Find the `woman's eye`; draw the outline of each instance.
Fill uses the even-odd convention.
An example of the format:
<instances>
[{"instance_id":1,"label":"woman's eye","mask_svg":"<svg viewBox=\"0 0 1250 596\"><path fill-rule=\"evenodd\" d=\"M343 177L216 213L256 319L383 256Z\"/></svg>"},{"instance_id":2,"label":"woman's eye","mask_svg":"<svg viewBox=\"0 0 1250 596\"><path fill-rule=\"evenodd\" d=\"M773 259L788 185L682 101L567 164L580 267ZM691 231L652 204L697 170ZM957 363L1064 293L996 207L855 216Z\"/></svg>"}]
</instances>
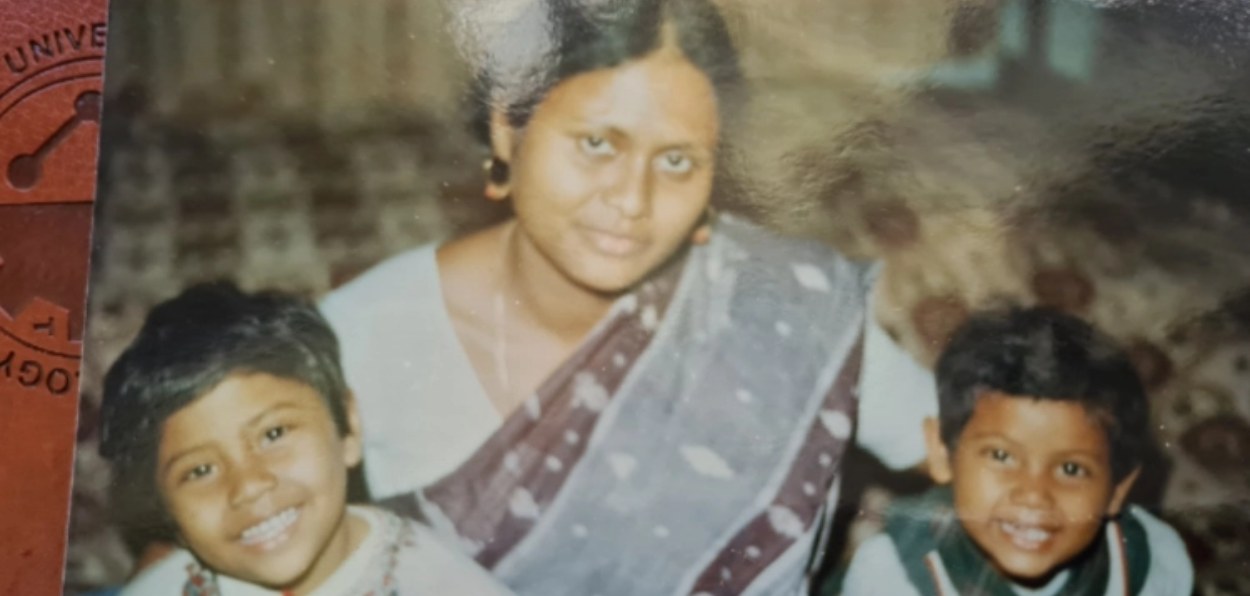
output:
<instances>
[{"instance_id":1,"label":"woman's eye","mask_svg":"<svg viewBox=\"0 0 1250 596\"><path fill-rule=\"evenodd\" d=\"M206 477L212 473L214 468L211 464L202 464L194 467L187 471L183 476L183 481L191 481L200 479Z\"/></svg>"},{"instance_id":2,"label":"woman's eye","mask_svg":"<svg viewBox=\"0 0 1250 596\"><path fill-rule=\"evenodd\" d=\"M1073 462L1064 462L1061 466L1061 471L1064 476L1071 477L1082 477L1090 475L1088 471L1083 465Z\"/></svg>"},{"instance_id":3,"label":"woman's eye","mask_svg":"<svg viewBox=\"0 0 1250 596\"><path fill-rule=\"evenodd\" d=\"M693 161L683 153L676 151L671 151L661 155L659 164L660 168L665 171L679 174L689 172L693 167Z\"/></svg>"},{"instance_id":4,"label":"woman's eye","mask_svg":"<svg viewBox=\"0 0 1250 596\"><path fill-rule=\"evenodd\" d=\"M596 156L605 156L615 154L615 149L609 140L603 137L595 135L585 135L579 140L579 144L583 152Z\"/></svg>"}]
</instances>

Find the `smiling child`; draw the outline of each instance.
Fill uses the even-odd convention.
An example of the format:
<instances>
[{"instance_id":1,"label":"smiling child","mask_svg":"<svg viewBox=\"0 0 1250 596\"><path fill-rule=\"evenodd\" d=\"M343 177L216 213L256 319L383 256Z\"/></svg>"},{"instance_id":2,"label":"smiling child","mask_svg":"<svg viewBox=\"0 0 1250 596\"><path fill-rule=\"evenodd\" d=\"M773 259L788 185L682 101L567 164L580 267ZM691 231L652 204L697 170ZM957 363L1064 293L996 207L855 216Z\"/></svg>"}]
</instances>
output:
<instances>
[{"instance_id":1,"label":"smiling child","mask_svg":"<svg viewBox=\"0 0 1250 596\"><path fill-rule=\"evenodd\" d=\"M435 593L440 594L509 594L476 564L442 543L426 528L375 508L347 504L348 471L361 462L361 439L356 410L341 373L337 339L314 307L302 300L274 293L248 295L227 284L198 285L152 310L138 336L108 372L104 392L102 453L114 461L117 482L126 483L135 498L150 497L149 510L185 546L140 575L122 593L128 595L211 594L228 596L277 593L331 595Z\"/></svg>"},{"instance_id":2,"label":"smiling child","mask_svg":"<svg viewBox=\"0 0 1250 596\"><path fill-rule=\"evenodd\" d=\"M1127 496L1138 475L1150 435L1147 397L1129 360L1111 341L1080 320L1044 308L991 313L972 318L953 338L937 364L940 418L924 421L930 475L940 486L917 498L901 500L887 515L885 534L868 539L858 550L843 583L845 595L1048 595L1052 594L1186 596L1192 591L1192 564L1176 532L1139 507L1125 505Z\"/></svg>"}]
</instances>

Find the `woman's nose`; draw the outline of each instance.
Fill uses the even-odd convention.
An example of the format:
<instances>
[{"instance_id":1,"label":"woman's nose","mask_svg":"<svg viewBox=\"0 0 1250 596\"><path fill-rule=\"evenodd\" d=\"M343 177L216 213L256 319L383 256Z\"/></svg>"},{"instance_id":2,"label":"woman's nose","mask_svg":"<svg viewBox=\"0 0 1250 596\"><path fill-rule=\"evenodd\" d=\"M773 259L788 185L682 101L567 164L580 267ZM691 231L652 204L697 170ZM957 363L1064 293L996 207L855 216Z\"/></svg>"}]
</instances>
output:
<instances>
[{"instance_id":1,"label":"woman's nose","mask_svg":"<svg viewBox=\"0 0 1250 596\"><path fill-rule=\"evenodd\" d=\"M651 198L651 188L650 173L645 160L632 160L628 165L624 165L616 172L608 190L603 195L606 203L612 206L625 218L633 219L645 216L649 213Z\"/></svg>"},{"instance_id":2,"label":"woman's nose","mask_svg":"<svg viewBox=\"0 0 1250 596\"><path fill-rule=\"evenodd\" d=\"M257 458L248 458L250 459L235 466L232 474L230 490L230 501L233 506L245 505L254 501L267 493L276 486L276 477L265 463Z\"/></svg>"}]
</instances>

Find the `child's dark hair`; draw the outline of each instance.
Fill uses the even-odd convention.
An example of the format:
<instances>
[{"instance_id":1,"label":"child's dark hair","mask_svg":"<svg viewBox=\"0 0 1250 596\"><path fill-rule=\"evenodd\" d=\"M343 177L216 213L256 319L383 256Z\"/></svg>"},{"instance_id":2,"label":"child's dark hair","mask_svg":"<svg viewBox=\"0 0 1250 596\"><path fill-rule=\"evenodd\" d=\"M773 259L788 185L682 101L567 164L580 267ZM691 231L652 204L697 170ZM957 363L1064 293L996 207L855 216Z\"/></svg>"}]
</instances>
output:
<instances>
[{"instance_id":1,"label":"child's dark hair","mask_svg":"<svg viewBox=\"0 0 1250 596\"><path fill-rule=\"evenodd\" d=\"M1098 421L1106 433L1110 447L1112 475L1117 483L1137 467L1149 448L1150 427L1147 397L1137 371L1123 351L1111 340L1080 319L1045 307L988 312L975 315L955 333L936 364L941 438L948 447L953 447L972 415L977 402L985 391L997 391L1008 395L1079 403Z\"/></svg>"},{"instance_id":2,"label":"child's dark hair","mask_svg":"<svg viewBox=\"0 0 1250 596\"><path fill-rule=\"evenodd\" d=\"M116 498L124 508L164 511L155 500L155 455L164 420L210 391L232 374L263 373L307 384L323 398L341 435L349 432L346 403L348 392L342 371L337 337L313 304L299 297L273 292L247 294L226 281L192 286L176 297L156 306L149 314L139 334L108 371L104 381L101 415L101 454L114 462L114 486L127 494Z\"/></svg>"}]
</instances>

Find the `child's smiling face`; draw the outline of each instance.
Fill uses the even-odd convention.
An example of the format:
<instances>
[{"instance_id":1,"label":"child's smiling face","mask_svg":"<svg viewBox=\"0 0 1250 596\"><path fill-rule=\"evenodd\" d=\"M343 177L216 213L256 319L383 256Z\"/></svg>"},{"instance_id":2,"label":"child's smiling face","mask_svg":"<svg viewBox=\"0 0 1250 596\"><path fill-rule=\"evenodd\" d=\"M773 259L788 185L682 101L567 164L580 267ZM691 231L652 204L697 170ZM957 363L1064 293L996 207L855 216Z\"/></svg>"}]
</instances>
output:
<instances>
[{"instance_id":1,"label":"child's smiling face","mask_svg":"<svg viewBox=\"0 0 1250 596\"><path fill-rule=\"evenodd\" d=\"M1112 476L1110 446L1104 429L1079 402L1046 400L988 392L980 397L951 454L939 439L936 421L926 422L931 472L937 482L952 482L956 512L968 534L999 572L1013 581L1029 584L1044 581L1098 538L1105 516L1117 514L1136 476L1136 471L1117 483Z\"/></svg>"},{"instance_id":2,"label":"child's smiling face","mask_svg":"<svg viewBox=\"0 0 1250 596\"><path fill-rule=\"evenodd\" d=\"M361 448L354 411L349 408L349 433L341 435L328 408L316 390L306 384L261 373L233 375L165 420L158 449L156 476L158 489L186 544L208 567L228 576L275 589L298 590L315 586L336 570L360 538L351 531L345 507L348 469L361 461Z\"/></svg>"}]
</instances>

